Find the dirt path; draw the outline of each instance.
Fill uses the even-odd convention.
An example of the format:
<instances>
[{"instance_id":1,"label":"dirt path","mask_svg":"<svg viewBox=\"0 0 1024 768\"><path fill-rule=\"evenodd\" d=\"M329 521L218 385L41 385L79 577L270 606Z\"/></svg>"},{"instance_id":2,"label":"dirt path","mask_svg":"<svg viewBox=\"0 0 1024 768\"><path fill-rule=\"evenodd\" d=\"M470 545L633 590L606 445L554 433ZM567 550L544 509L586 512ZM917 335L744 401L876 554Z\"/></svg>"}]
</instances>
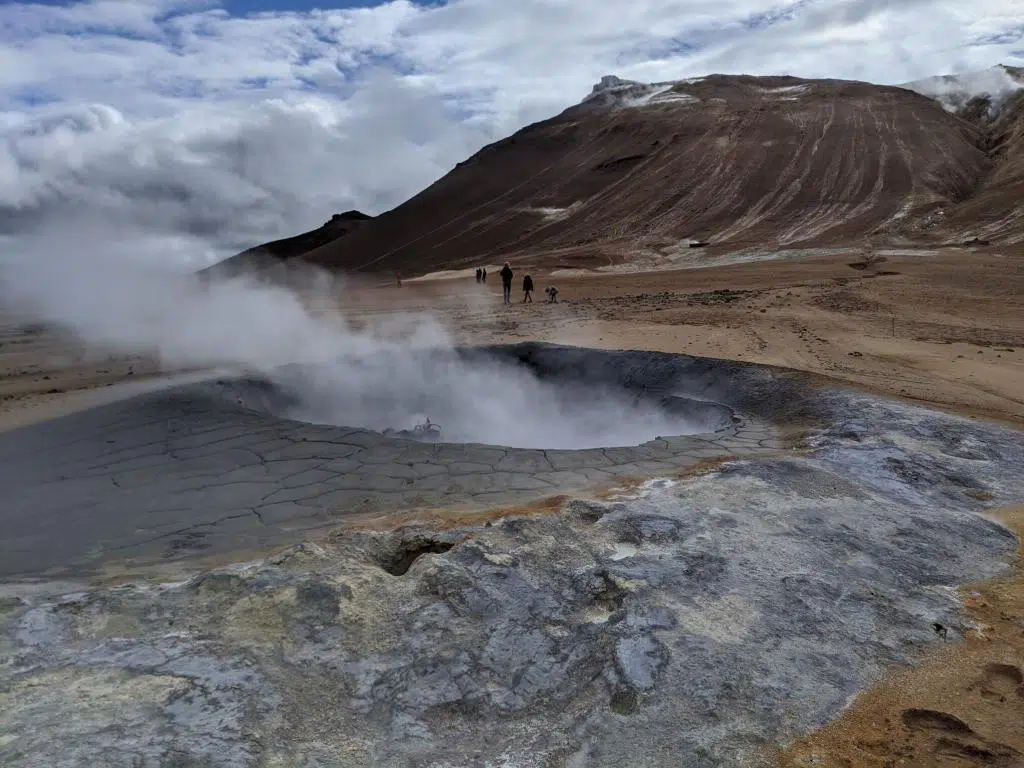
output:
<instances>
[{"instance_id":1,"label":"dirt path","mask_svg":"<svg viewBox=\"0 0 1024 768\"><path fill-rule=\"evenodd\" d=\"M1024 254L953 250L890 257L862 271L848 266L857 259L846 254L784 261L744 263L705 269L560 277L534 274L540 298L548 282L558 283L561 303L501 306L499 283L478 286L469 278L427 281L366 295L360 311L371 315L396 309L431 310L456 329L462 342L540 340L608 348L638 348L739 360L795 368L881 394L949 411L1024 427Z\"/></svg>"},{"instance_id":2,"label":"dirt path","mask_svg":"<svg viewBox=\"0 0 1024 768\"><path fill-rule=\"evenodd\" d=\"M0 429L14 427L54 416L89 402L90 395L117 384L158 375L160 371L155 361L126 356L111 356L91 351L68 335L15 317L0 315Z\"/></svg>"}]
</instances>

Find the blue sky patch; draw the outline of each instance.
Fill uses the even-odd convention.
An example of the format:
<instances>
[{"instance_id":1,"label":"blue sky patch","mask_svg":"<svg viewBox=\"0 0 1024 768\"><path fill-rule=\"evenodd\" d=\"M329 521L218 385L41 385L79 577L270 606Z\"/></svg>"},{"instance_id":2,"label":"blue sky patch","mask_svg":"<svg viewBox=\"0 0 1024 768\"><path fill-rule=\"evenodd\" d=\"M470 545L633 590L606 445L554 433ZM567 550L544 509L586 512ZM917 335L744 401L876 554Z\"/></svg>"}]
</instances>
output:
<instances>
[{"instance_id":1,"label":"blue sky patch","mask_svg":"<svg viewBox=\"0 0 1024 768\"><path fill-rule=\"evenodd\" d=\"M219 5L233 15L240 16L256 13L277 12L308 12L314 10L333 10L379 6L387 3L374 0L329 0L317 2L316 0L222 0Z\"/></svg>"},{"instance_id":2,"label":"blue sky patch","mask_svg":"<svg viewBox=\"0 0 1024 768\"><path fill-rule=\"evenodd\" d=\"M42 89L30 88L25 88L13 94L12 100L16 103L22 106L33 107L37 107L58 102L60 99Z\"/></svg>"},{"instance_id":3,"label":"blue sky patch","mask_svg":"<svg viewBox=\"0 0 1024 768\"><path fill-rule=\"evenodd\" d=\"M386 0L212 0L208 7L221 7L232 15L241 16L250 14L274 12L308 12L314 10L330 10L374 7L386 4ZM65 7L81 4L85 0L27 0L32 4ZM423 0L410 0L417 5L438 4ZM0 4L6 4L5 0L0 0Z\"/></svg>"}]
</instances>

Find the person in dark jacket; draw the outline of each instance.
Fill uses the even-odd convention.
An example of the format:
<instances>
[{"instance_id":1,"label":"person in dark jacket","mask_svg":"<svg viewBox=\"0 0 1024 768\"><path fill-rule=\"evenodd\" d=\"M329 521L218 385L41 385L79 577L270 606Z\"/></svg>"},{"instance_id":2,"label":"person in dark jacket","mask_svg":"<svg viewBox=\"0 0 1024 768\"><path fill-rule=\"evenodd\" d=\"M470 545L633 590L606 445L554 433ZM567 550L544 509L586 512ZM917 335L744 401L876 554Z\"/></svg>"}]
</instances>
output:
<instances>
[{"instance_id":1,"label":"person in dark jacket","mask_svg":"<svg viewBox=\"0 0 1024 768\"><path fill-rule=\"evenodd\" d=\"M480 268L476 268L475 274L475 278L477 283L481 283L482 281L482 269Z\"/></svg>"},{"instance_id":2,"label":"person in dark jacket","mask_svg":"<svg viewBox=\"0 0 1024 768\"><path fill-rule=\"evenodd\" d=\"M533 281L530 275L526 275L523 280L523 286L524 296L523 303L533 303L532 295L531 295L534 289Z\"/></svg>"},{"instance_id":3,"label":"person in dark jacket","mask_svg":"<svg viewBox=\"0 0 1024 768\"><path fill-rule=\"evenodd\" d=\"M503 267L499 274L502 280L503 290L503 300L506 305L510 303L510 298L513 275L514 274L510 266L509 262L505 262Z\"/></svg>"}]
</instances>

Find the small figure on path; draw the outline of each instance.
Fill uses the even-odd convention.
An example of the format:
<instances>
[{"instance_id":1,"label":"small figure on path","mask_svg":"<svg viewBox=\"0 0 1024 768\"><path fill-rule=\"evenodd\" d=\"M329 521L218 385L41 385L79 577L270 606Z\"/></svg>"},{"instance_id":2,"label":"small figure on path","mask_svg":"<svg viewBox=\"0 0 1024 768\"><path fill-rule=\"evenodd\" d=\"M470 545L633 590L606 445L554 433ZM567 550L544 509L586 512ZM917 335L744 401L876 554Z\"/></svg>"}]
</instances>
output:
<instances>
[{"instance_id":1,"label":"small figure on path","mask_svg":"<svg viewBox=\"0 0 1024 768\"><path fill-rule=\"evenodd\" d=\"M546 290L548 297L548 303L557 303L557 298L558 290L553 286L549 286Z\"/></svg>"},{"instance_id":2,"label":"small figure on path","mask_svg":"<svg viewBox=\"0 0 1024 768\"><path fill-rule=\"evenodd\" d=\"M531 295L534 289L534 285L530 275L526 275L523 280L523 286L524 296L523 303L533 303L532 295Z\"/></svg>"},{"instance_id":3,"label":"small figure on path","mask_svg":"<svg viewBox=\"0 0 1024 768\"><path fill-rule=\"evenodd\" d=\"M513 275L514 274L510 266L509 262L505 262L503 267L499 274L502 280L503 290L503 296L504 304L508 305L510 302L510 298Z\"/></svg>"},{"instance_id":4,"label":"small figure on path","mask_svg":"<svg viewBox=\"0 0 1024 768\"><path fill-rule=\"evenodd\" d=\"M487 272L486 268L482 268L482 282L486 284L487 276Z\"/></svg>"},{"instance_id":5,"label":"small figure on path","mask_svg":"<svg viewBox=\"0 0 1024 768\"><path fill-rule=\"evenodd\" d=\"M401 287L402 283L400 273L396 272L395 275L398 288L399 287Z\"/></svg>"},{"instance_id":6,"label":"small figure on path","mask_svg":"<svg viewBox=\"0 0 1024 768\"><path fill-rule=\"evenodd\" d=\"M481 268L477 268L475 274L476 283L481 283L482 281L482 270Z\"/></svg>"}]
</instances>

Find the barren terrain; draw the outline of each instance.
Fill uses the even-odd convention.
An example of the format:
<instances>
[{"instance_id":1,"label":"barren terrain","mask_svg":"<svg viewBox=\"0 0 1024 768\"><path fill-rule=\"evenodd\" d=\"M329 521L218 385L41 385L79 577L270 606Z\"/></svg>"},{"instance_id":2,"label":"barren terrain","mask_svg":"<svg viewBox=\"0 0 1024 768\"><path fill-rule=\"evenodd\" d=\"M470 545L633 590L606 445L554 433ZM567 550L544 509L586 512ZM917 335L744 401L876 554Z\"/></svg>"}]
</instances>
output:
<instances>
[{"instance_id":1,"label":"barren terrain","mask_svg":"<svg viewBox=\"0 0 1024 768\"><path fill-rule=\"evenodd\" d=\"M874 392L933 407L1022 426L1024 418L1024 252L989 248L883 252L885 260L859 270L864 257L856 253L816 251L788 260L748 262L703 269L563 275L532 274L538 289L534 304L500 307L500 283L477 286L471 276L407 282L400 289L389 287L365 295L362 312L373 313L398 308L437 311L457 329L466 344L536 340L609 348L656 350L775 365L816 374ZM548 305L541 291L551 282L559 287L559 304Z\"/></svg>"},{"instance_id":2,"label":"barren terrain","mask_svg":"<svg viewBox=\"0 0 1024 768\"><path fill-rule=\"evenodd\" d=\"M659 350L774 365L921 405L1024 429L1024 252L990 248L877 251L870 262L852 250L796 252L783 259L731 263L699 269L532 274L539 291L534 304L502 306L498 280L476 285L470 272L351 289L338 300L355 321L401 310L428 311L444 319L461 341L468 344L538 340L607 348ZM1018 569L996 581L967 587L961 592L977 625L962 642L950 642L938 655L860 695L841 719L791 746L778 760L784 765L877 766L896 764L1010 766L1024 750L1020 732L1022 692L1020 659L1024 657L1024 582ZM158 372L154 361L97 359L51 331L10 325L0 343L0 426L13 426L93 402L118 386ZM553 282L560 290L558 305L545 304L542 289ZM1019 532L1019 510L1000 513Z\"/></svg>"},{"instance_id":3,"label":"barren terrain","mask_svg":"<svg viewBox=\"0 0 1024 768\"><path fill-rule=\"evenodd\" d=\"M775 365L814 374L870 391L957 413L1024 427L1024 249L991 248L875 251L876 262L864 268L864 252L853 250L795 252L789 259L746 261L695 270L532 272L537 288L534 304L521 305L521 271L516 264L514 305L503 308L496 264L486 285L475 284L471 270L447 272L439 277L346 289L339 295L339 304L354 320L399 311L434 313L467 345L536 340L613 349L645 349ZM158 371L155 361L115 359L90 362L80 347L34 328L26 332L9 323L0 348L0 413L11 413L26 404L56 399L66 392L102 388L129 375L150 375ZM559 304L548 305L542 291L550 283L559 287Z\"/></svg>"},{"instance_id":4,"label":"barren terrain","mask_svg":"<svg viewBox=\"0 0 1024 768\"><path fill-rule=\"evenodd\" d=\"M814 765L830 768L870 768L893 765L957 768L964 766L1018 766L1024 749L1024 671L1021 630L1024 619L1024 576L1019 562L1009 577L965 587L960 591L975 626L963 643L952 643L916 668L895 674L858 698L842 718L786 749L779 758L783 768ZM1024 509L1017 507L995 511L994 517L1024 536Z\"/></svg>"}]
</instances>

